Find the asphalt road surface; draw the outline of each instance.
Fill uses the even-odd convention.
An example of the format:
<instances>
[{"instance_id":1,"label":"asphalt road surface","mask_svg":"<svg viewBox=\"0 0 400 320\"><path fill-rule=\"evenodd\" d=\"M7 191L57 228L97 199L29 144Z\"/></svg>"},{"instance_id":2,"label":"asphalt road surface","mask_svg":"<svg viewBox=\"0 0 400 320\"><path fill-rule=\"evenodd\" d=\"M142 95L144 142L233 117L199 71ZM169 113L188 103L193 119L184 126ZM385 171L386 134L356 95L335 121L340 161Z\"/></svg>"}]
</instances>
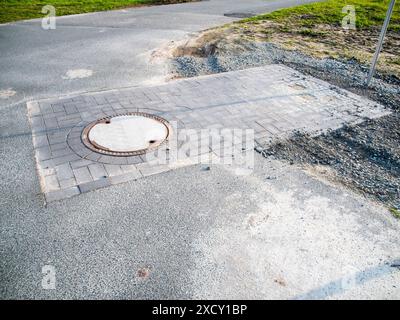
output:
<instances>
[{"instance_id":1,"label":"asphalt road surface","mask_svg":"<svg viewBox=\"0 0 400 320\"><path fill-rule=\"evenodd\" d=\"M148 7L61 17L57 17L56 30L43 30L41 19L15 23L0 26L0 107L31 99L58 96L64 94L139 85L152 79L161 80L165 77L165 66L150 62L152 51L172 41L184 39L188 34L214 26L230 22L237 19L223 16L227 13L262 13L297 4L313 2L309 0L282 0L276 1L254 0L212 0L183 4ZM7 99L8 94L1 94L3 90L10 90L15 94Z\"/></svg>"},{"instance_id":2,"label":"asphalt road surface","mask_svg":"<svg viewBox=\"0 0 400 320\"><path fill-rule=\"evenodd\" d=\"M55 96L69 93L143 84L162 75L157 68L147 67L149 52L171 40L178 40L194 31L231 21L223 13L242 11L261 12L295 4L300 1L211 1L170 6L135 9L60 18L56 30L46 31L41 29L39 20L0 26L0 88L1 92L0 133L0 298L108 298L112 299L203 298L327 298L400 298L398 250L400 242L400 226L387 210L350 191L326 182L321 176L280 162L267 161L256 154L256 169L250 176L239 176L225 167L211 166L209 171L200 165L179 169L52 203L45 208L35 167L31 133L26 113L25 99ZM47 278L41 271L51 271Z\"/></svg>"}]
</instances>

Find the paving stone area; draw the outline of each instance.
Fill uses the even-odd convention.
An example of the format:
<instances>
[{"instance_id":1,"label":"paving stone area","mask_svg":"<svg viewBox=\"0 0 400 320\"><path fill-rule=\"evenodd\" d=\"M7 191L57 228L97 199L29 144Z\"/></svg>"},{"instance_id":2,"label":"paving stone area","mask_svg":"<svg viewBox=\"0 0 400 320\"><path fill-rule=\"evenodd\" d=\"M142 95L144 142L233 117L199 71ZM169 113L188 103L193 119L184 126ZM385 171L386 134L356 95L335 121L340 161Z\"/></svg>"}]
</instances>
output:
<instances>
[{"instance_id":1,"label":"paving stone area","mask_svg":"<svg viewBox=\"0 0 400 320\"><path fill-rule=\"evenodd\" d=\"M47 202L66 198L86 192L169 170L179 166L193 163L190 158L162 165L147 161L145 156L117 157L99 154L89 149L82 143L81 132L85 126L100 118L130 112L143 112L157 115L176 125L173 135L178 135L181 129L253 129L256 143L265 146L277 139L289 136L295 130L301 130L318 134L322 130L339 128L346 123L358 123L367 118L379 117L389 113L382 106L322 81L302 74L281 64L250 69L176 81L164 85L116 90L87 94L59 99L50 99L27 103L31 123L35 155L42 188ZM220 156L220 147L211 146L206 150L191 152L190 156L201 153L215 157Z\"/></svg>"}]
</instances>

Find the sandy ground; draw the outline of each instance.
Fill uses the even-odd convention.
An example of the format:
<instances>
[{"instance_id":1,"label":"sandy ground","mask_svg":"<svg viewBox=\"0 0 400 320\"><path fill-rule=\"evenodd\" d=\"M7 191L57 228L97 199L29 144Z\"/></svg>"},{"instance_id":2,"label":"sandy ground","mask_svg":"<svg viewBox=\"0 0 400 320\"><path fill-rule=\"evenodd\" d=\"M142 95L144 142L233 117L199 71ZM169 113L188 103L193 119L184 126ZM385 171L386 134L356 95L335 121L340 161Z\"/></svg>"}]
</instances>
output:
<instances>
[{"instance_id":1,"label":"sandy ground","mask_svg":"<svg viewBox=\"0 0 400 320\"><path fill-rule=\"evenodd\" d=\"M228 221L224 218L216 217L216 227L198 237L194 243L194 248L200 257L191 272L196 284L194 294L195 298L230 298L261 299L266 297L274 299L371 299L379 298L388 299L398 299L400 294L398 282L399 271L394 267L398 254L398 223L387 215L385 209L362 197L353 197L352 192L334 184L327 184L323 174L312 174L297 167L274 160L263 161L256 171L262 173L249 176L244 179L247 191L243 193L238 190L222 200L223 216L229 216ZM394 241L388 244L384 239L387 235ZM239 214L245 208L249 209L245 215ZM377 230L385 230L383 235ZM204 278L204 271L209 275Z\"/></svg>"}]
</instances>

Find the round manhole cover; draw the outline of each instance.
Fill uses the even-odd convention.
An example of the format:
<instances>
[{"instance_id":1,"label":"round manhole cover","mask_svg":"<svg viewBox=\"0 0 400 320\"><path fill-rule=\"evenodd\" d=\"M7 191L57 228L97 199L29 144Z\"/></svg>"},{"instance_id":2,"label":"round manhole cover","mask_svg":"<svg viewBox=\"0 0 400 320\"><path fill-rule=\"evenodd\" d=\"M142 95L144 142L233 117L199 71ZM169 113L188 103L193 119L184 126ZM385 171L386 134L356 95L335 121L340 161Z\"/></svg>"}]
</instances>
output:
<instances>
[{"instance_id":1,"label":"round manhole cover","mask_svg":"<svg viewBox=\"0 0 400 320\"><path fill-rule=\"evenodd\" d=\"M104 154L118 156L126 156L139 155L156 149L167 140L171 132L171 127L165 119L151 114L137 112L117 115L103 118L89 124L83 131L82 136L82 140L85 145L92 150Z\"/></svg>"}]
</instances>

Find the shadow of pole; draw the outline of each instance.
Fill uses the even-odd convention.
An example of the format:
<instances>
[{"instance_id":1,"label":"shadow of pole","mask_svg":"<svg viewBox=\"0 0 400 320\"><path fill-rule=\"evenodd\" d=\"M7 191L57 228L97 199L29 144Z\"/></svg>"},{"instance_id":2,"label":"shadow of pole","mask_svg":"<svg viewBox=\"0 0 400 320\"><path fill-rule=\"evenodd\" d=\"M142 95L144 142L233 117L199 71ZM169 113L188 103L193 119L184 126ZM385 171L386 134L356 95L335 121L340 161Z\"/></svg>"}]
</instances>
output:
<instances>
[{"instance_id":1,"label":"shadow of pole","mask_svg":"<svg viewBox=\"0 0 400 320\"><path fill-rule=\"evenodd\" d=\"M312 290L306 293L298 295L292 298L294 300L309 300L316 299L316 300L329 298L330 296L341 294L355 287L363 284L371 280L376 279L389 274L399 271L400 263L400 259L392 261L392 262L366 269L350 275L344 277L331 282L321 287Z\"/></svg>"}]
</instances>

